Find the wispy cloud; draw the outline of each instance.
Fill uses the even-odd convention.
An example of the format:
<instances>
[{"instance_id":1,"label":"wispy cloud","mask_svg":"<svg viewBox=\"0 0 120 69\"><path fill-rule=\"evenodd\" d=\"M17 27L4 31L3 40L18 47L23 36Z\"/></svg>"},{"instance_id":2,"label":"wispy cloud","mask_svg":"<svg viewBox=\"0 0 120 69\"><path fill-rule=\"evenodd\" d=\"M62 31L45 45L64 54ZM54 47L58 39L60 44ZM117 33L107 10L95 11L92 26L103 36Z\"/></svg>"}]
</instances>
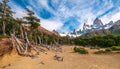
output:
<instances>
[{"instance_id":1,"label":"wispy cloud","mask_svg":"<svg viewBox=\"0 0 120 69\"><path fill-rule=\"evenodd\" d=\"M55 21L49 20L41 19L41 26L42 26L47 29L51 31L54 30L60 30L62 28L63 24L63 23L59 21Z\"/></svg>"},{"instance_id":2,"label":"wispy cloud","mask_svg":"<svg viewBox=\"0 0 120 69\"><path fill-rule=\"evenodd\" d=\"M41 18L41 25L45 27L46 29L51 30L55 29L60 32L65 31L70 31L74 29L78 29L82 28L83 23L92 24L94 19L97 17L101 18L104 23L107 23L112 20L115 21L119 19L120 13L119 14L120 10L120 3L119 5L120 1L120 0L91 0L93 1L89 0L23 0L15 1L17 0L12 0L12 3L14 4L11 4L13 9L14 10L18 13L14 16L18 17L16 16L21 16L25 15L24 12L23 8L27 7L34 11L39 18Z\"/></svg>"},{"instance_id":3,"label":"wispy cloud","mask_svg":"<svg viewBox=\"0 0 120 69\"><path fill-rule=\"evenodd\" d=\"M114 14L110 16L111 15L106 15L101 18L104 24L107 23L108 23L112 20L114 22L120 19L120 12L116 12L118 13L114 13Z\"/></svg>"}]
</instances>

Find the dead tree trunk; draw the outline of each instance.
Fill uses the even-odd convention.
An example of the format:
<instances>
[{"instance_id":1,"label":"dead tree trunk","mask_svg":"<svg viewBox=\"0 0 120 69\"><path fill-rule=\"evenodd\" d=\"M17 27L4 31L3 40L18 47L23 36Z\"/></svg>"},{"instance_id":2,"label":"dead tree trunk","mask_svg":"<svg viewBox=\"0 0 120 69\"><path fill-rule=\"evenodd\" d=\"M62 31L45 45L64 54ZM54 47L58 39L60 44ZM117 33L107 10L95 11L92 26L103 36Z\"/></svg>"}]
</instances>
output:
<instances>
[{"instance_id":1,"label":"dead tree trunk","mask_svg":"<svg viewBox=\"0 0 120 69\"><path fill-rule=\"evenodd\" d=\"M23 40L24 38L23 28L22 25L20 25L21 37Z\"/></svg>"},{"instance_id":2,"label":"dead tree trunk","mask_svg":"<svg viewBox=\"0 0 120 69\"><path fill-rule=\"evenodd\" d=\"M15 28L13 28L12 31L15 36Z\"/></svg>"},{"instance_id":3,"label":"dead tree trunk","mask_svg":"<svg viewBox=\"0 0 120 69\"><path fill-rule=\"evenodd\" d=\"M25 47L26 45L25 50L24 54L28 54L28 44L26 42Z\"/></svg>"},{"instance_id":4,"label":"dead tree trunk","mask_svg":"<svg viewBox=\"0 0 120 69\"><path fill-rule=\"evenodd\" d=\"M30 43L27 36L27 32L25 32L25 38L28 45L29 46L33 48L36 52L37 53L39 53L39 51L32 45Z\"/></svg>"},{"instance_id":5,"label":"dead tree trunk","mask_svg":"<svg viewBox=\"0 0 120 69\"><path fill-rule=\"evenodd\" d=\"M3 35L6 35L6 33L5 30L6 32L5 27L5 20L6 16L5 18L6 14L6 3L4 3L3 13L2 18L2 29Z\"/></svg>"},{"instance_id":6,"label":"dead tree trunk","mask_svg":"<svg viewBox=\"0 0 120 69\"><path fill-rule=\"evenodd\" d=\"M14 50L15 49L17 51L14 39L15 38L11 37L12 45ZM9 35L13 36L11 34Z\"/></svg>"},{"instance_id":7,"label":"dead tree trunk","mask_svg":"<svg viewBox=\"0 0 120 69\"><path fill-rule=\"evenodd\" d=\"M24 49L21 42L15 37L15 36L14 34L13 36L15 40L19 46L20 49L23 50L24 50Z\"/></svg>"},{"instance_id":8,"label":"dead tree trunk","mask_svg":"<svg viewBox=\"0 0 120 69\"><path fill-rule=\"evenodd\" d=\"M15 47L16 42L15 44L16 41L18 45L20 45L20 44L14 35L15 34L11 34L11 38L13 45L14 49L15 48L19 55L23 53L22 52L19 46L16 46Z\"/></svg>"},{"instance_id":9,"label":"dead tree trunk","mask_svg":"<svg viewBox=\"0 0 120 69\"><path fill-rule=\"evenodd\" d=\"M41 44L41 39L39 35L38 38L39 44Z\"/></svg>"},{"instance_id":10,"label":"dead tree trunk","mask_svg":"<svg viewBox=\"0 0 120 69\"><path fill-rule=\"evenodd\" d=\"M31 56L29 57L33 56L27 53L28 47L27 49L28 45L24 45L24 43L23 43L19 40L16 38L14 34L11 34L12 43L15 43L12 45L17 45L15 46L14 46L17 51L18 54L22 56ZM25 48L24 49L24 47L25 47Z\"/></svg>"},{"instance_id":11,"label":"dead tree trunk","mask_svg":"<svg viewBox=\"0 0 120 69\"><path fill-rule=\"evenodd\" d=\"M38 43L37 36L35 36L35 43L37 46Z\"/></svg>"}]
</instances>

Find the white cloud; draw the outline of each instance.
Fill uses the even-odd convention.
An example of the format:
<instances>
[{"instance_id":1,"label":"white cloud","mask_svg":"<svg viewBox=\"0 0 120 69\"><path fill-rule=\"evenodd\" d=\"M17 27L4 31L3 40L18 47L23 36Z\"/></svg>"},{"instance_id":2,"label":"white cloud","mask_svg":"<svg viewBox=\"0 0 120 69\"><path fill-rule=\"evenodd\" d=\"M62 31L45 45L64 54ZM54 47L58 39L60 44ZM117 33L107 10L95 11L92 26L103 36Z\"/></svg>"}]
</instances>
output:
<instances>
[{"instance_id":1,"label":"white cloud","mask_svg":"<svg viewBox=\"0 0 120 69\"><path fill-rule=\"evenodd\" d=\"M27 15L24 10L25 9L19 8L15 11L17 13L13 15L15 18L21 18Z\"/></svg>"},{"instance_id":2,"label":"white cloud","mask_svg":"<svg viewBox=\"0 0 120 69\"><path fill-rule=\"evenodd\" d=\"M113 16L112 14L110 18L110 15L107 15L101 18L103 23L108 23L112 20L114 22L120 19L120 12L117 13L116 12Z\"/></svg>"},{"instance_id":3,"label":"white cloud","mask_svg":"<svg viewBox=\"0 0 120 69\"><path fill-rule=\"evenodd\" d=\"M55 29L56 30L62 29L61 28L63 25L64 24L59 21L46 20L42 19L41 19L41 26L45 28L46 28L46 29L51 31Z\"/></svg>"},{"instance_id":4,"label":"white cloud","mask_svg":"<svg viewBox=\"0 0 120 69\"><path fill-rule=\"evenodd\" d=\"M17 18L21 18L26 15L26 14L23 8L15 4L15 3L11 1L7 4L9 4L13 12L15 12L13 15L13 17ZM1 1L3 0L0 0Z\"/></svg>"},{"instance_id":5,"label":"white cloud","mask_svg":"<svg viewBox=\"0 0 120 69\"><path fill-rule=\"evenodd\" d=\"M47 0L38 0L39 4L41 3L41 5L44 5L42 6L48 7Z\"/></svg>"},{"instance_id":6,"label":"white cloud","mask_svg":"<svg viewBox=\"0 0 120 69\"><path fill-rule=\"evenodd\" d=\"M117 13L111 17L111 20L115 21L114 22L120 19L120 12Z\"/></svg>"},{"instance_id":7,"label":"white cloud","mask_svg":"<svg viewBox=\"0 0 120 69\"><path fill-rule=\"evenodd\" d=\"M11 2L8 4L12 7L12 11L16 12L15 13L14 15L13 13L13 17L17 18L21 18L27 15L25 11L26 10L21 7Z\"/></svg>"},{"instance_id":8,"label":"white cloud","mask_svg":"<svg viewBox=\"0 0 120 69\"><path fill-rule=\"evenodd\" d=\"M114 5L112 2L112 0L105 0L101 2L101 0L91 0L93 1L87 0L75 0L77 1L73 0L51 0L52 3L55 8L57 8L57 10L52 9L48 4L48 1L50 0L28 0L30 1L26 1L30 4L26 6L30 8L30 9L36 13L35 16L39 17L39 15L38 15L42 8L45 8L46 9L54 15L54 17L50 18L52 20L47 20L41 19L41 25L47 29L51 31L54 29L61 31L72 31L69 28L69 26L64 28L65 27L61 27L63 26L65 21L69 19L71 17L75 17L76 20L77 18L77 22L78 20L80 24L78 26L80 27L78 27L79 29L82 28L83 23L92 24L94 19L98 16L103 14L105 12L115 6ZM120 12L117 11L115 12L116 11L112 12L114 11L110 12L106 14L102 17L101 18L103 22L103 23L107 23L112 20L114 21L118 20L120 16ZM12 9L17 13L13 16L16 17L22 17L26 15L24 9L18 6L19 5L12 4ZM25 2L25 0L22 1ZM119 10L120 11L120 7Z\"/></svg>"},{"instance_id":9,"label":"white cloud","mask_svg":"<svg viewBox=\"0 0 120 69\"><path fill-rule=\"evenodd\" d=\"M91 24L93 24L94 19L98 16L102 14L106 11L113 7L113 4L111 0L107 0L103 2L105 3L101 5L99 9L98 10L96 6L96 8L92 8L95 6L93 5L97 3L97 7L98 6L100 5L99 1L93 1L89 2L88 0L76 0L78 1L70 0L61 0L62 4L61 2L58 8L58 11L57 9L55 16L56 14L55 18L56 20L56 18L59 19L63 20L63 22L69 18L69 17L73 16L77 16L77 18L75 17L79 22L80 24L78 28L80 28L78 29L82 28L83 23L86 23L90 25ZM72 4L74 5L70 8L69 9L67 5L66 4L66 3L72 5ZM57 1L58 2L60 1L56 0L52 3L56 5ZM67 29L67 26L64 30L64 31L68 30L66 31L70 31L68 26L68 28ZM114 20L117 18L110 17ZM119 17L117 15L119 14L116 14L116 17ZM103 22L108 22L104 20L103 20ZM97 11L96 13L94 12ZM87 3L88 2L90 3Z\"/></svg>"}]
</instances>

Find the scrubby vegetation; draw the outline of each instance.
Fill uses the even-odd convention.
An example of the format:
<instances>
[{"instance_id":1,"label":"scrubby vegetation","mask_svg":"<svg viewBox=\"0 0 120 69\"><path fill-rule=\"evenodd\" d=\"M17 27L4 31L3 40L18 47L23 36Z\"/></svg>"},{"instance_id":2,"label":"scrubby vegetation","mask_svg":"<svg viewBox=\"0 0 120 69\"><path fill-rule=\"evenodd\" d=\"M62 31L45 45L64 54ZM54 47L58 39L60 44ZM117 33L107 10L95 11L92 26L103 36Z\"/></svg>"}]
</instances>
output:
<instances>
[{"instance_id":1,"label":"scrubby vegetation","mask_svg":"<svg viewBox=\"0 0 120 69\"><path fill-rule=\"evenodd\" d=\"M83 54L88 54L88 52L85 48L81 47L74 47L74 52L77 52Z\"/></svg>"},{"instance_id":2,"label":"scrubby vegetation","mask_svg":"<svg viewBox=\"0 0 120 69\"><path fill-rule=\"evenodd\" d=\"M105 49L106 52L111 52L113 50L110 48Z\"/></svg>"},{"instance_id":3,"label":"scrubby vegetation","mask_svg":"<svg viewBox=\"0 0 120 69\"><path fill-rule=\"evenodd\" d=\"M114 51L120 51L120 46L114 46L110 47L111 50Z\"/></svg>"},{"instance_id":4,"label":"scrubby vegetation","mask_svg":"<svg viewBox=\"0 0 120 69\"><path fill-rule=\"evenodd\" d=\"M120 49L120 46L111 46L113 47L109 47L104 50L100 50L95 52L95 54L103 54L112 53L114 52L112 51L117 51L113 53L118 53L119 53Z\"/></svg>"},{"instance_id":5,"label":"scrubby vegetation","mask_svg":"<svg viewBox=\"0 0 120 69\"><path fill-rule=\"evenodd\" d=\"M67 44L71 44L83 46L88 46L97 47L95 46L100 47L109 47L116 46L120 46L120 35L107 35L103 36L98 36L86 37L82 36L75 38L71 38L67 36L68 37L63 37L62 40L63 38L62 43Z\"/></svg>"},{"instance_id":6,"label":"scrubby vegetation","mask_svg":"<svg viewBox=\"0 0 120 69\"><path fill-rule=\"evenodd\" d=\"M96 46L92 46L94 47L90 47L90 49L98 49L99 51L100 47Z\"/></svg>"},{"instance_id":7,"label":"scrubby vegetation","mask_svg":"<svg viewBox=\"0 0 120 69\"><path fill-rule=\"evenodd\" d=\"M94 52L96 54L103 54L107 53L107 51L101 50Z\"/></svg>"}]
</instances>

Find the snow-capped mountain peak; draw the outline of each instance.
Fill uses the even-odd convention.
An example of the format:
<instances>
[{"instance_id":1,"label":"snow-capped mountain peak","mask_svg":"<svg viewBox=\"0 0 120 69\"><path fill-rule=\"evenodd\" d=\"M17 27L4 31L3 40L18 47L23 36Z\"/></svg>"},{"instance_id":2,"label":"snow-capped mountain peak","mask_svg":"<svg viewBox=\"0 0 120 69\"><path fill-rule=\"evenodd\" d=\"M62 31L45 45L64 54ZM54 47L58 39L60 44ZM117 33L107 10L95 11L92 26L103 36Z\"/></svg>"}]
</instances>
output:
<instances>
[{"instance_id":1,"label":"snow-capped mountain peak","mask_svg":"<svg viewBox=\"0 0 120 69\"><path fill-rule=\"evenodd\" d=\"M102 19L96 18L93 22L93 24L91 25L89 25L85 23L83 25L83 30L81 30L81 29L77 31L78 30L73 29L75 30L71 33L63 33L59 35L63 36L67 36L74 37L80 36L89 32L103 29L107 29L113 26L114 24L114 22L112 21L108 22L110 23L104 24L103 23L101 20Z\"/></svg>"}]
</instances>

